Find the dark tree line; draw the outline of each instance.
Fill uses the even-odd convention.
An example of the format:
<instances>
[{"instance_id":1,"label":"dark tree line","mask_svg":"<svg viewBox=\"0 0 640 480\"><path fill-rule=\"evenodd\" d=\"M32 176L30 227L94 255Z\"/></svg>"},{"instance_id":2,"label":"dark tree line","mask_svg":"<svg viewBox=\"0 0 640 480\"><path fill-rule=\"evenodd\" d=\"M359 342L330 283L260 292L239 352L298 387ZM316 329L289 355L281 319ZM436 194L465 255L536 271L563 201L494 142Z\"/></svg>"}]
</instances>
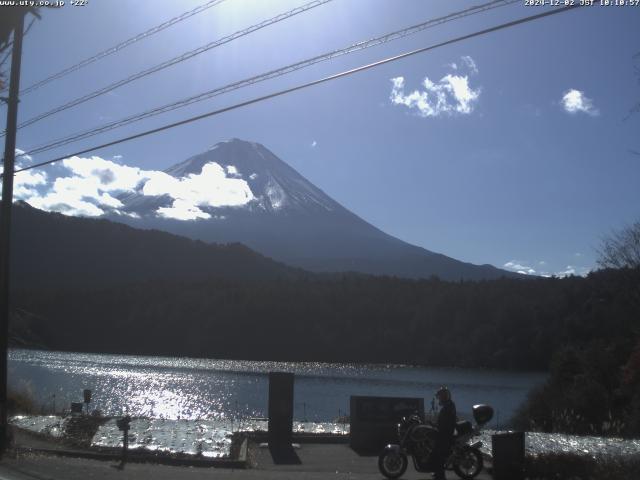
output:
<instances>
[{"instance_id":1,"label":"dark tree line","mask_svg":"<svg viewBox=\"0 0 640 480\"><path fill-rule=\"evenodd\" d=\"M521 429L593 435L640 436L640 341L630 348L627 342L622 347L605 339L595 339L588 344L562 347L553 357L550 370L550 377L546 384L532 391L514 418L515 425Z\"/></svg>"},{"instance_id":2,"label":"dark tree line","mask_svg":"<svg viewBox=\"0 0 640 480\"><path fill-rule=\"evenodd\" d=\"M479 282L444 282L436 279L417 281L355 275L283 277L264 281L233 281L217 279L194 282L152 281L91 291L45 290L17 293L14 305L19 313L15 323L22 336L53 349L258 359L378 362L545 370L554 353L569 345L580 347L603 341L628 358L636 342L639 308L629 300L640 281L640 273L603 270L582 278L516 280L510 279Z\"/></svg>"}]
</instances>

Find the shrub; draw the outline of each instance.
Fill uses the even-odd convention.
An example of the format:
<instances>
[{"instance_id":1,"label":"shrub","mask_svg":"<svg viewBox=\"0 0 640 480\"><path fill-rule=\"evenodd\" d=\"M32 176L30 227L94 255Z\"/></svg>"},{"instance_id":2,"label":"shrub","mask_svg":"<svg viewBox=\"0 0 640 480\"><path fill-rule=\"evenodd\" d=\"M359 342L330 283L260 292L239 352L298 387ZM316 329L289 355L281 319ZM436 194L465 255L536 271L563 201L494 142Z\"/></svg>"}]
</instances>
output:
<instances>
[{"instance_id":1,"label":"shrub","mask_svg":"<svg viewBox=\"0 0 640 480\"><path fill-rule=\"evenodd\" d=\"M36 413L36 408L33 399L29 393L25 391L13 391L9 390L7 396L7 407L9 415L24 414L32 414Z\"/></svg>"}]
</instances>

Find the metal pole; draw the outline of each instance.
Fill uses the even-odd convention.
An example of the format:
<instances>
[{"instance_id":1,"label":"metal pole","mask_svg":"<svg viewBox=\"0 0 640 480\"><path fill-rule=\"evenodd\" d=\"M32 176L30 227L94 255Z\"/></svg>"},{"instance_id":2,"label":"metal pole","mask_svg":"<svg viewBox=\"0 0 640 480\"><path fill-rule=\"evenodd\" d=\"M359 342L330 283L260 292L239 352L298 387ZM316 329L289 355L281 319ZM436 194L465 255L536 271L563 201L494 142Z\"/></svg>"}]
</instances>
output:
<instances>
[{"instance_id":1,"label":"metal pole","mask_svg":"<svg viewBox=\"0 0 640 480\"><path fill-rule=\"evenodd\" d=\"M14 170L17 124L18 100L24 20L24 14L18 20L14 28L10 83L7 113L3 176L2 183L2 203L0 207L0 458L8 447L9 437L7 403L7 385L9 314L9 280L11 210L13 198L13 174Z\"/></svg>"}]
</instances>

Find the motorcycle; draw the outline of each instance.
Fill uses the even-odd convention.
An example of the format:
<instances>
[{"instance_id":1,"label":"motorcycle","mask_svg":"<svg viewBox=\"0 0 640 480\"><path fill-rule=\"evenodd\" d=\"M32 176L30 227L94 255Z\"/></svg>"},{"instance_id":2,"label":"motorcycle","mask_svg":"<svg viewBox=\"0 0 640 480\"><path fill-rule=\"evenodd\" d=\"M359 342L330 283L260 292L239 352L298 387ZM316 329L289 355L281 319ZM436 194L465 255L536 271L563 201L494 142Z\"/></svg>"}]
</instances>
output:
<instances>
[{"instance_id":1,"label":"motorcycle","mask_svg":"<svg viewBox=\"0 0 640 480\"><path fill-rule=\"evenodd\" d=\"M398 432L399 444L388 444L379 456L378 461L379 470L386 478L395 479L403 475L407 468L409 455L413 460L414 468L419 472L428 472L433 471L428 461L436 441L437 431L433 426L423 422L419 415L414 415L403 417L398 425ZM470 421L457 422L452 448L450 453L445 463L445 469L452 470L461 478L466 480L475 478L481 471L483 467L483 457L479 449L482 445L481 441L472 442L473 437L479 434L480 428L493 418L493 409L487 405L474 405L473 410L473 416L477 424L475 428Z\"/></svg>"}]
</instances>

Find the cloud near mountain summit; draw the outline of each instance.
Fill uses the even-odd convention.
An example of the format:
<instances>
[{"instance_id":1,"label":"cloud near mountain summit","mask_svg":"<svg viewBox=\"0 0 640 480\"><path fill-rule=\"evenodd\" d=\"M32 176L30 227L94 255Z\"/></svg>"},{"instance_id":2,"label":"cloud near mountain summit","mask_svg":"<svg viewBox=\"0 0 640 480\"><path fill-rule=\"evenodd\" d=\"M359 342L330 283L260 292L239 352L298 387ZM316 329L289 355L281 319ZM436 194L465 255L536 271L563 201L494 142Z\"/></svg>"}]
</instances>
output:
<instances>
[{"instance_id":1,"label":"cloud near mountain summit","mask_svg":"<svg viewBox=\"0 0 640 480\"><path fill-rule=\"evenodd\" d=\"M100 216L108 213L125 214L119 195L136 192L146 196L169 196L173 201L171 206L157 209L156 214L162 217L183 220L205 219L212 217L200 207L219 207L242 206L255 199L248 184L238 173L212 162L204 165L200 174L190 174L180 179L161 171L139 169L94 156L89 158L73 157L64 160L61 165L66 173L49 182L45 173L21 173L16 176L16 199L20 199L39 209L75 216Z\"/></svg>"}]
</instances>

